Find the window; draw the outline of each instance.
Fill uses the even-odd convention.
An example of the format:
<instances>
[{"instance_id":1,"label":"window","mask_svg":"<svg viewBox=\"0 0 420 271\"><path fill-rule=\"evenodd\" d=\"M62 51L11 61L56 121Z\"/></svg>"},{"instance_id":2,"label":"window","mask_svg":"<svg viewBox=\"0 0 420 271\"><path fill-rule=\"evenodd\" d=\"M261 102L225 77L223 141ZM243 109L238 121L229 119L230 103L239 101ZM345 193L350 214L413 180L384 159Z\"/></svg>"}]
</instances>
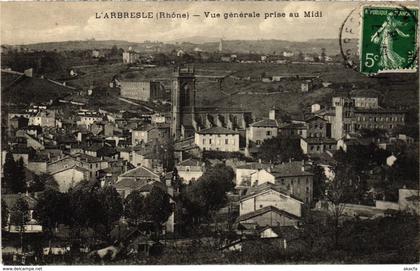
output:
<instances>
[{"instance_id":1,"label":"window","mask_svg":"<svg viewBox=\"0 0 420 271\"><path fill-rule=\"evenodd\" d=\"M210 138L209 140L209 144L212 144L212 139Z\"/></svg>"},{"instance_id":2,"label":"window","mask_svg":"<svg viewBox=\"0 0 420 271\"><path fill-rule=\"evenodd\" d=\"M228 145L229 144L229 140L227 139L225 139L225 145Z\"/></svg>"},{"instance_id":3,"label":"window","mask_svg":"<svg viewBox=\"0 0 420 271\"><path fill-rule=\"evenodd\" d=\"M206 144L206 140L204 138L203 140L203 145L205 145Z\"/></svg>"},{"instance_id":4,"label":"window","mask_svg":"<svg viewBox=\"0 0 420 271\"><path fill-rule=\"evenodd\" d=\"M282 185L285 185L285 181L286 180L282 179L280 180Z\"/></svg>"},{"instance_id":5,"label":"window","mask_svg":"<svg viewBox=\"0 0 420 271\"><path fill-rule=\"evenodd\" d=\"M271 135L271 131L266 131L266 135L269 136Z\"/></svg>"},{"instance_id":6,"label":"window","mask_svg":"<svg viewBox=\"0 0 420 271\"><path fill-rule=\"evenodd\" d=\"M314 146L310 146L310 150L314 150Z\"/></svg>"},{"instance_id":7,"label":"window","mask_svg":"<svg viewBox=\"0 0 420 271\"><path fill-rule=\"evenodd\" d=\"M316 150L319 151L320 150L320 146L318 144Z\"/></svg>"}]
</instances>

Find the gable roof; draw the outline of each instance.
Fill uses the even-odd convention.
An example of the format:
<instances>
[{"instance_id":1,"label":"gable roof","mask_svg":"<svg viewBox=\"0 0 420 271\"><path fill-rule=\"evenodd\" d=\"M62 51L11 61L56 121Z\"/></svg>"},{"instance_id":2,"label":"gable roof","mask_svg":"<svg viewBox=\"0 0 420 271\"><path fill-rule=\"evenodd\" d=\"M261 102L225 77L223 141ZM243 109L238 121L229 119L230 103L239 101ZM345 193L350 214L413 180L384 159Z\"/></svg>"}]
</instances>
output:
<instances>
[{"instance_id":1,"label":"gable roof","mask_svg":"<svg viewBox=\"0 0 420 271\"><path fill-rule=\"evenodd\" d=\"M155 179L159 179L159 175L155 173L150 169L143 166L139 166L135 168L127 171L119 176L119 177L128 178L144 178Z\"/></svg>"},{"instance_id":2,"label":"gable roof","mask_svg":"<svg viewBox=\"0 0 420 271\"><path fill-rule=\"evenodd\" d=\"M255 169L253 170L259 169L263 169L267 168L271 165L270 163L266 163L252 162L253 163L249 163L242 165L237 166L236 169L251 169L249 170Z\"/></svg>"},{"instance_id":3,"label":"gable roof","mask_svg":"<svg viewBox=\"0 0 420 271\"><path fill-rule=\"evenodd\" d=\"M325 122L328 121L323 118L317 115L313 115L315 116L311 116L305 119L305 122L309 122L314 120L319 119Z\"/></svg>"},{"instance_id":4,"label":"gable roof","mask_svg":"<svg viewBox=\"0 0 420 271\"><path fill-rule=\"evenodd\" d=\"M72 165L74 166L68 168L64 168L60 170L56 171L52 173L49 174L54 175L55 175L62 172L69 170L76 170L80 172L85 173L89 172L90 171L86 169L76 165Z\"/></svg>"},{"instance_id":5,"label":"gable roof","mask_svg":"<svg viewBox=\"0 0 420 271\"><path fill-rule=\"evenodd\" d=\"M16 203L18 199L22 197L28 204L29 205L29 209L33 210L35 207L38 201L33 197L29 195L25 194L21 193L23 194L6 194L2 195L2 199L4 200L6 204L9 209L13 208L13 207Z\"/></svg>"},{"instance_id":6,"label":"gable roof","mask_svg":"<svg viewBox=\"0 0 420 271\"><path fill-rule=\"evenodd\" d=\"M299 202L299 203L303 204L303 202L289 193L289 192L282 190L279 186L269 182L261 184L255 187L251 187L248 191L248 193L242 197L241 196L240 202L257 196L268 192L271 190L276 192L284 196L285 197L292 199Z\"/></svg>"},{"instance_id":7,"label":"gable roof","mask_svg":"<svg viewBox=\"0 0 420 271\"><path fill-rule=\"evenodd\" d=\"M212 128L205 129L199 130L201 131L196 131L196 133L201 134L235 134L233 135L239 134L238 132L233 130L222 127L210 127Z\"/></svg>"},{"instance_id":8,"label":"gable roof","mask_svg":"<svg viewBox=\"0 0 420 271\"><path fill-rule=\"evenodd\" d=\"M269 119L266 119L250 124L250 126L255 127L272 127L277 128L278 126L278 124L276 120Z\"/></svg>"},{"instance_id":9,"label":"gable roof","mask_svg":"<svg viewBox=\"0 0 420 271\"><path fill-rule=\"evenodd\" d=\"M265 207L249 213L247 213L238 217L236 221L239 222L247 220L255 217L260 216L268 212L274 212L280 214L278 215L283 215L293 219L300 219L300 218L284 210L281 210L273 206L267 206Z\"/></svg>"},{"instance_id":10,"label":"gable roof","mask_svg":"<svg viewBox=\"0 0 420 271\"><path fill-rule=\"evenodd\" d=\"M187 159L177 164L179 165L176 166L202 166L202 164L198 159L190 158L191 159Z\"/></svg>"}]
</instances>

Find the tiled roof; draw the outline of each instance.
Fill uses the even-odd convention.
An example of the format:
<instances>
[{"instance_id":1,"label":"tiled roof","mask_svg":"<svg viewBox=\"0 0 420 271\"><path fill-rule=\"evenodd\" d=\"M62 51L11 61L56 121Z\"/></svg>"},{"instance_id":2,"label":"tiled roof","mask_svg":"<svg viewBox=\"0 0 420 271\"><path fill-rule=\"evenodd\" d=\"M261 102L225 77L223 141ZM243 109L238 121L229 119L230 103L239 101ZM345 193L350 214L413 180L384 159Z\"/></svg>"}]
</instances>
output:
<instances>
[{"instance_id":1,"label":"tiled roof","mask_svg":"<svg viewBox=\"0 0 420 271\"><path fill-rule=\"evenodd\" d=\"M310 137L308 138L301 138L306 142L312 144L335 144L338 142L334 139L330 138Z\"/></svg>"},{"instance_id":2,"label":"tiled roof","mask_svg":"<svg viewBox=\"0 0 420 271\"><path fill-rule=\"evenodd\" d=\"M29 209L34 209L37 203L37 201L34 197L21 193L23 194L6 194L2 195L2 199L4 200L6 204L9 209L13 208L19 198L21 197L25 200L26 200L29 206Z\"/></svg>"},{"instance_id":3,"label":"tiled roof","mask_svg":"<svg viewBox=\"0 0 420 271\"><path fill-rule=\"evenodd\" d=\"M179 163L178 162L178 166L201 166L202 164L199 160L191 158L186 160L185 160Z\"/></svg>"},{"instance_id":4,"label":"tiled roof","mask_svg":"<svg viewBox=\"0 0 420 271\"><path fill-rule=\"evenodd\" d=\"M317 119L319 119L323 121L327 121L325 119L317 115L313 116L311 116L305 119L305 122L307 122Z\"/></svg>"},{"instance_id":5,"label":"tiled roof","mask_svg":"<svg viewBox=\"0 0 420 271\"><path fill-rule=\"evenodd\" d=\"M56 171L50 174L53 175L54 175L58 173L73 169L81 172L88 172L90 171L86 169L76 165L73 166L68 168L64 168L60 170Z\"/></svg>"},{"instance_id":6,"label":"tiled roof","mask_svg":"<svg viewBox=\"0 0 420 271\"><path fill-rule=\"evenodd\" d=\"M255 187L251 187L248 191L247 194L242 197L241 197L240 201L251 198L257 195L258 194L271 190L275 191L287 197L293 198L293 199L302 203L300 200L289 194L291 193L288 192L283 190L278 186L272 183L266 182L268 183L264 183Z\"/></svg>"},{"instance_id":7,"label":"tiled roof","mask_svg":"<svg viewBox=\"0 0 420 271\"><path fill-rule=\"evenodd\" d=\"M267 163L252 162L254 163L249 163L242 165L237 166L236 168L239 169L265 169L269 167L270 167L271 164Z\"/></svg>"},{"instance_id":8,"label":"tiled roof","mask_svg":"<svg viewBox=\"0 0 420 271\"><path fill-rule=\"evenodd\" d=\"M239 222L247 220L264 214L268 212L275 212L281 215L284 215L290 218L297 219L299 219L300 218L286 211L282 210L279 209L273 206L267 206L265 207L252 212L242 215L237 218L237 222Z\"/></svg>"},{"instance_id":9,"label":"tiled roof","mask_svg":"<svg viewBox=\"0 0 420 271\"><path fill-rule=\"evenodd\" d=\"M265 119L260 121L250 124L252 125L249 126L256 127L273 127L277 128L278 126L278 124L276 120L269 119Z\"/></svg>"},{"instance_id":10,"label":"tiled roof","mask_svg":"<svg viewBox=\"0 0 420 271\"><path fill-rule=\"evenodd\" d=\"M283 177L290 176L300 176L313 175L313 174L301 168L303 167L302 161L294 161L290 162L276 165L271 169L271 174L272 174L276 177L280 177L285 176Z\"/></svg>"},{"instance_id":11,"label":"tiled roof","mask_svg":"<svg viewBox=\"0 0 420 271\"><path fill-rule=\"evenodd\" d=\"M152 170L147 168L143 166L139 166L131 170L129 170L119 176L122 177L126 177L143 178L147 178L154 179L159 178L158 174L154 173Z\"/></svg>"},{"instance_id":12,"label":"tiled roof","mask_svg":"<svg viewBox=\"0 0 420 271\"><path fill-rule=\"evenodd\" d=\"M196 132L196 133L201 134L239 134L238 132L222 127L212 127L210 128L201 130Z\"/></svg>"}]
</instances>

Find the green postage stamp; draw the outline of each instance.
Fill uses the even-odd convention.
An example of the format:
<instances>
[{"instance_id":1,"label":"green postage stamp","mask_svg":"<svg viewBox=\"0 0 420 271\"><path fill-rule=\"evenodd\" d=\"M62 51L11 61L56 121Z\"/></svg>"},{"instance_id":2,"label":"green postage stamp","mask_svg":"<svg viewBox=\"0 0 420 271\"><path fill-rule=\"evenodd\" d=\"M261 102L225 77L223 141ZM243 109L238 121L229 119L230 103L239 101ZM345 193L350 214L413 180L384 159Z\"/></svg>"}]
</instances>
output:
<instances>
[{"instance_id":1,"label":"green postage stamp","mask_svg":"<svg viewBox=\"0 0 420 271\"><path fill-rule=\"evenodd\" d=\"M396 7L379 7L365 6L362 11L360 54L360 72L367 74L373 74L387 72L412 72L416 71L417 59L417 47L416 43L417 39L416 35L417 31L418 13L418 9L414 8Z\"/></svg>"}]
</instances>

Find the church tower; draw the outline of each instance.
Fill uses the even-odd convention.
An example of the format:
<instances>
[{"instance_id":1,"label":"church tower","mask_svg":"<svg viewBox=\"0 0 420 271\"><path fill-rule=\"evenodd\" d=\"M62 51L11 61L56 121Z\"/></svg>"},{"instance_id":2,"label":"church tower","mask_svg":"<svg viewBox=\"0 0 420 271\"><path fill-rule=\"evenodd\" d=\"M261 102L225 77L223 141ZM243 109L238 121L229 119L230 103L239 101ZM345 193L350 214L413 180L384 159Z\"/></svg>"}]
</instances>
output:
<instances>
[{"instance_id":1,"label":"church tower","mask_svg":"<svg viewBox=\"0 0 420 271\"><path fill-rule=\"evenodd\" d=\"M194 131L193 124L195 109L195 79L194 68L186 67L188 68L181 68L177 67L172 75L171 95L172 109L172 115L171 134L175 140L185 138L193 135Z\"/></svg>"}]
</instances>

